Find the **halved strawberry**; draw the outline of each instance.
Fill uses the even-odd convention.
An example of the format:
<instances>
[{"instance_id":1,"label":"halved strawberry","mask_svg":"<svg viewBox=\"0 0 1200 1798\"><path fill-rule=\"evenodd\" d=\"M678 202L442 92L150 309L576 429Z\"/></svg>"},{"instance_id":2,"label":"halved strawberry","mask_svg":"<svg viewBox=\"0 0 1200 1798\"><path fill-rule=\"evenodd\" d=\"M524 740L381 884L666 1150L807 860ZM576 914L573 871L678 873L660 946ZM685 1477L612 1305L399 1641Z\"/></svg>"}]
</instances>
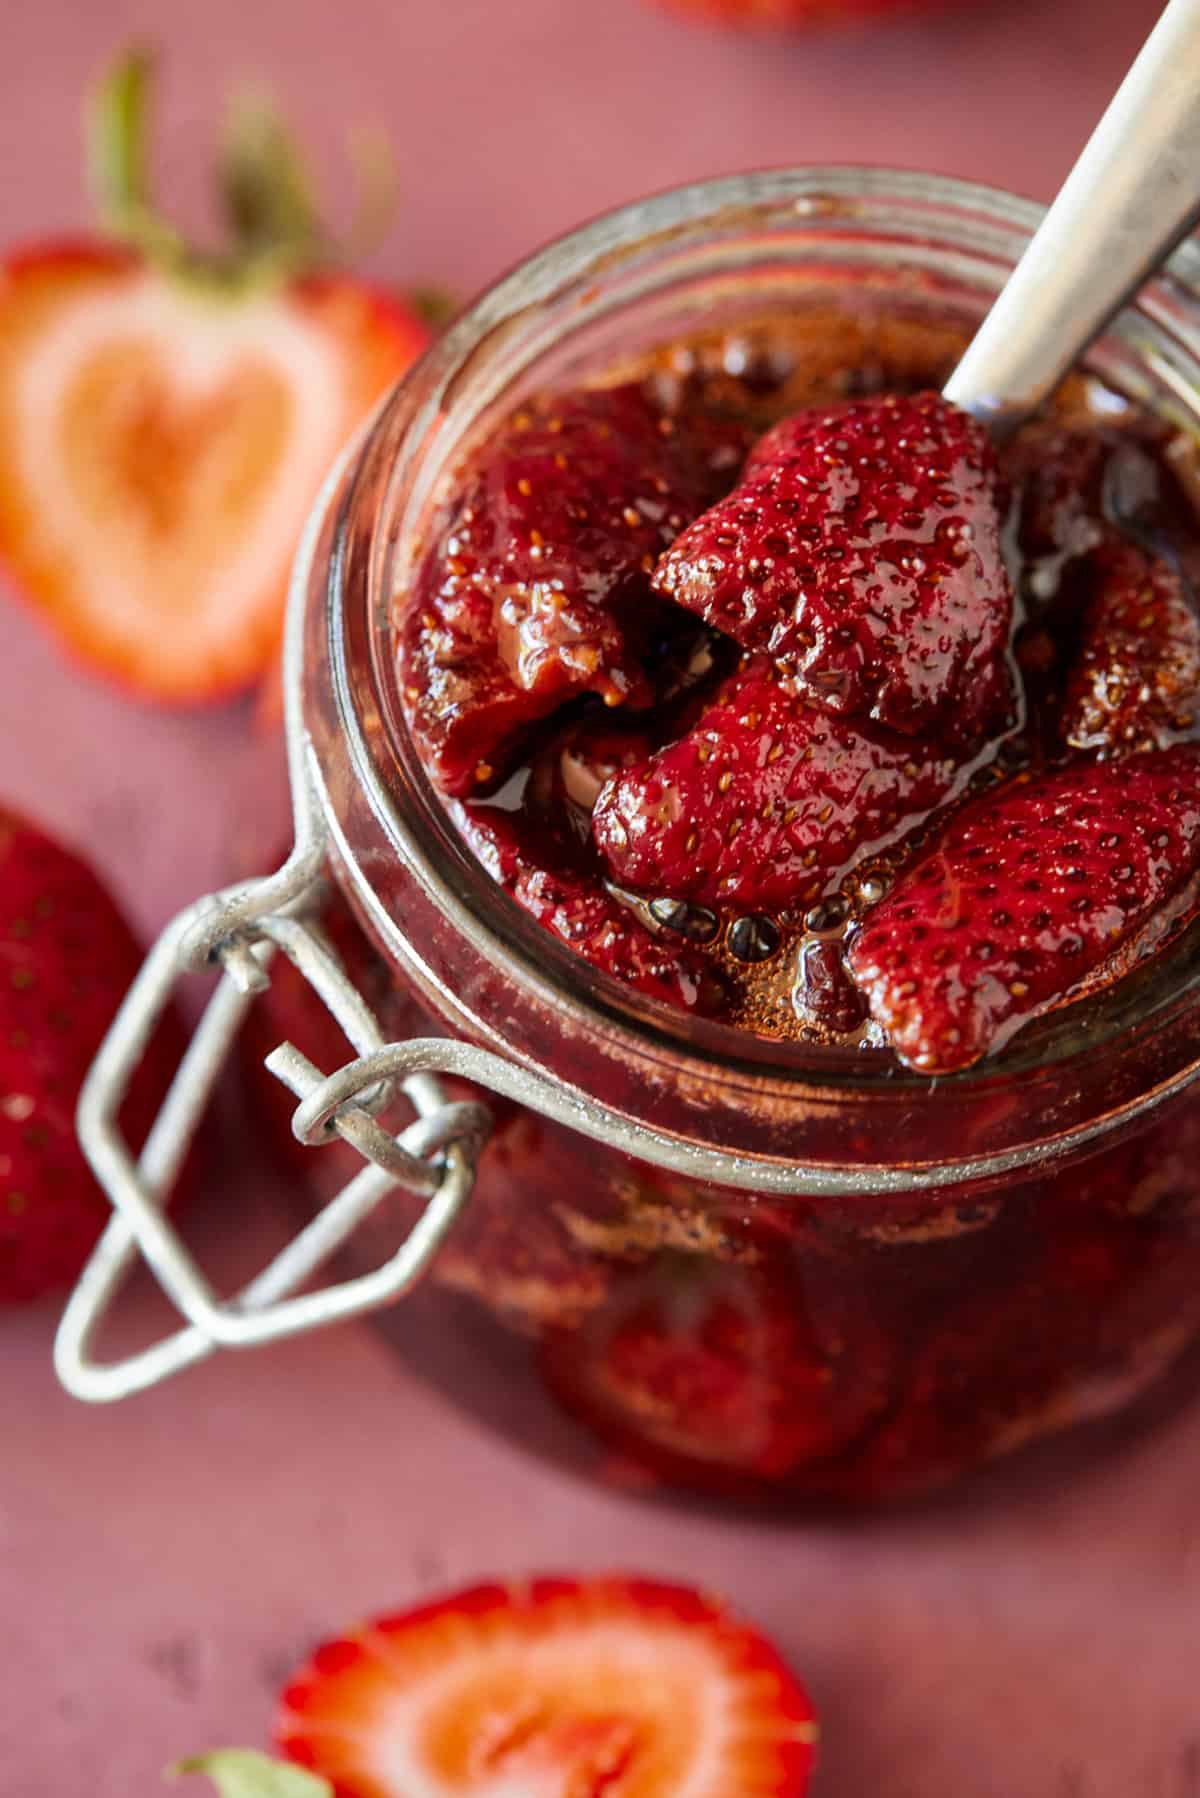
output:
<instances>
[{"instance_id":1,"label":"halved strawberry","mask_svg":"<svg viewBox=\"0 0 1200 1798\"><path fill-rule=\"evenodd\" d=\"M962 810L870 915L849 950L849 969L867 997L872 1015L901 1059L926 1074L963 1069L1005 1042L1017 1028L1112 962L1186 885L1200 862L1200 746L1184 745L1099 766L1072 765L1038 777L1017 777Z\"/></svg>"},{"instance_id":2,"label":"halved strawberry","mask_svg":"<svg viewBox=\"0 0 1200 1798\"><path fill-rule=\"evenodd\" d=\"M711 1599L686 1588L635 1578L544 1578L476 1586L399 1615L385 1616L320 1647L283 1692L275 1739L287 1758L330 1779L337 1798L416 1798L417 1793L503 1798L788 1798L802 1798L810 1778L817 1730L809 1698L774 1648Z\"/></svg>"},{"instance_id":3,"label":"halved strawberry","mask_svg":"<svg viewBox=\"0 0 1200 1798\"><path fill-rule=\"evenodd\" d=\"M314 272L327 255L278 127L259 125L256 145L239 136L225 169L239 247L223 261L192 254L154 216L145 194L141 162L148 70L133 58L105 91L106 118L121 137L110 159L109 212L125 242L46 243L10 256L0 269L0 557L20 591L81 660L155 700L207 701L254 682L267 668L279 642L288 568L303 524L325 474L353 431L424 346L429 335L414 310L344 275Z\"/></svg>"},{"instance_id":4,"label":"halved strawberry","mask_svg":"<svg viewBox=\"0 0 1200 1798\"><path fill-rule=\"evenodd\" d=\"M740 484L681 534L656 568L653 587L754 652L770 656L791 688L828 711L866 717L906 735L936 731L948 742L972 748L1000 723L1011 700L1005 656L1011 617L1011 590L1000 546L1002 485L991 443L981 425L932 393L875 397L785 419L762 438L750 455Z\"/></svg>"},{"instance_id":5,"label":"halved strawberry","mask_svg":"<svg viewBox=\"0 0 1200 1798\"><path fill-rule=\"evenodd\" d=\"M783 906L815 901L855 857L930 811L950 792L959 771L954 757L937 746L865 727L789 696L769 659L753 657L719 691L687 735L609 780L595 804L593 834L615 880L640 891L695 898L706 903Z\"/></svg>"}]
</instances>

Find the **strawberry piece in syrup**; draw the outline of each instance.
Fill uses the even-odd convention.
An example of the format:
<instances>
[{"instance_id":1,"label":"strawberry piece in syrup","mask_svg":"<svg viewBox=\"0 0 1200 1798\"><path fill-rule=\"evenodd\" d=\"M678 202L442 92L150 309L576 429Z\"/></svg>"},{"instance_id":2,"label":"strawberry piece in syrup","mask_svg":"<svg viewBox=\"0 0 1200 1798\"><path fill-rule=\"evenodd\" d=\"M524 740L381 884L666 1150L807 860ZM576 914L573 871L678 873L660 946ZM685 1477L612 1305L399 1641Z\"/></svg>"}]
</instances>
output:
<instances>
[{"instance_id":1,"label":"strawberry piece in syrup","mask_svg":"<svg viewBox=\"0 0 1200 1798\"><path fill-rule=\"evenodd\" d=\"M966 1067L1003 1044L1022 1023L1051 1005L1114 955L1182 888L1200 861L1200 748L1181 746L1116 764L1073 765L1033 779L1017 778L965 808L871 914L849 950L849 967L899 1058L918 1071L942 1074Z\"/></svg>"},{"instance_id":2,"label":"strawberry piece in syrup","mask_svg":"<svg viewBox=\"0 0 1200 1798\"><path fill-rule=\"evenodd\" d=\"M487 871L530 915L592 965L644 993L686 1009L707 1008L713 984L703 957L682 935L666 932L660 937L607 890L595 872L576 865L568 846L524 819L484 804L450 801L450 811L458 831Z\"/></svg>"},{"instance_id":3,"label":"strawberry piece in syrup","mask_svg":"<svg viewBox=\"0 0 1200 1798\"><path fill-rule=\"evenodd\" d=\"M594 692L611 705L646 703L652 695L642 662L661 609L647 585L656 558L703 502L677 458L668 424L640 387L631 385L535 400L503 425L461 479L420 564L401 619L400 675L404 701L417 748L431 777L443 791L463 797L493 785L530 727L571 697Z\"/></svg>"},{"instance_id":4,"label":"strawberry piece in syrup","mask_svg":"<svg viewBox=\"0 0 1200 1798\"><path fill-rule=\"evenodd\" d=\"M686 736L608 782L592 816L594 839L619 885L714 904L777 907L810 902L827 890L855 856L926 814L948 794L959 772L954 757L933 745L862 728L855 722L802 704L785 691L768 659L757 656L728 681Z\"/></svg>"},{"instance_id":5,"label":"strawberry piece in syrup","mask_svg":"<svg viewBox=\"0 0 1200 1798\"><path fill-rule=\"evenodd\" d=\"M1183 576L1161 559L1151 557L1133 545L1113 541L1094 552L1089 562L1096 588L1086 610L1080 644L1068 677L1060 724L1061 739L1071 746L1113 756L1164 747L1196 734L1200 697L1200 626L1193 597Z\"/></svg>"},{"instance_id":6,"label":"strawberry piece in syrup","mask_svg":"<svg viewBox=\"0 0 1200 1798\"><path fill-rule=\"evenodd\" d=\"M1002 485L989 438L981 426L933 393L866 399L829 411L798 414L769 431L750 455L741 484L688 527L660 562L653 581L656 591L695 612L749 650L769 656L795 692L834 713L868 717L903 734L937 733L961 747L974 747L1003 720L1011 698L1005 655L1011 620L1011 590L1000 548Z\"/></svg>"},{"instance_id":7,"label":"strawberry piece in syrup","mask_svg":"<svg viewBox=\"0 0 1200 1798\"><path fill-rule=\"evenodd\" d=\"M542 1367L559 1400L608 1443L667 1481L732 1493L821 1464L853 1441L884 1408L888 1397L890 1361L883 1338L860 1295L840 1290L826 1265L811 1285L781 1269L720 1265L695 1257L661 1254L644 1268L617 1272L609 1297L576 1330L549 1335L543 1344Z\"/></svg>"}]
</instances>

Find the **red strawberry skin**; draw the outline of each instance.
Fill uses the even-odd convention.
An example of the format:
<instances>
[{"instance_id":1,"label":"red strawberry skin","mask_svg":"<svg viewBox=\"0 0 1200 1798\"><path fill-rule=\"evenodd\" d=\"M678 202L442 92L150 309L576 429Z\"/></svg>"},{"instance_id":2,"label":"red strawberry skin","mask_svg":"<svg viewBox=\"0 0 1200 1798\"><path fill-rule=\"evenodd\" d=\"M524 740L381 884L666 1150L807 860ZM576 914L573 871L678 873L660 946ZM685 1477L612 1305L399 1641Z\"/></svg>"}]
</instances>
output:
<instances>
[{"instance_id":1,"label":"red strawberry skin","mask_svg":"<svg viewBox=\"0 0 1200 1798\"><path fill-rule=\"evenodd\" d=\"M706 1004L709 984L703 957L680 938L659 938L606 890L594 872L578 869L552 840L496 808L454 801L449 808L459 832L486 869L526 912L591 964L649 996L692 1010Z\"/></svg>"},{"instance_id":2,"label":"red strawberry skin","mask_svg":"<svg viewBox=\"0 0 1200 1798\"><path fill-rule=\"evenodd\" d=\"M686 736L612 779L601 792L593 817L593 836L616 882L637 890L696 899L710 904L779 907L814 901L828 888L856 855L927 813L948 794L959 772L953 757L929 744L861 729L855 722L800 704L784 690L774 666L762 656L754 658L726 683Z\"/></svg>"},{"instance_id":3,"label":"red strawberry skin","mask_svg":"<svg viewBox=\"0 0 1200 1798\"><path fill-rule=\"evenodd\" d=\"M798 414L770 430L751 453L741 484L683 532L655 569L655 590L699 615L750 651L770 656L797 693L835 713L865 717L906 734L937 733L964 746L974 746L999 725L1011 701L1005 654L1013 611L1011 590L1000 547L1002 487L993 451L982 426L934 394L871 398L828 411Z\"/></svg>"},{"instance_id":4,"label":"red strawberry skin","mask_svg":"<svg viewBox=\"0 0 1200 1798\"><path fill-rule=\"evenodd\" d=\"M400 675L410 728L427 770L441 790L461 797L492 785L529 727L572 696L596 692L610 705L646 703L651 694L641 663L658 612L647 587L654 561L703 502L674 456L670 423L637 386L625 386L534 401L501 428L466 474L423 557L401 618Z\"/></svg>"},{"instance_id":5,"label":"red strawberry skin","mask_svg":"<svg viewBox=\"0 0 1200 1798\"><path fill-rule=\"evenodd\" d=\"M868 24L919 15L949 5L952 0L657 0L670 10L692 19L738 30L787 30Z\"/></svg>"},{"instance_id":6,"label":"red strawberry skin","mask_svg":"<svg viewBox=\"0 0 1200 1798\"><path fill-rule=\"evenodd\" d=\"M1003 1043L1021 1023L1056 1001L1127 942L1185 882L1200 860L1200 747L1181 746L1121 763L1066 767L1037 778L1017 779L965 808L869 916L849 951L849 968L900 1059L923 1073L946 1073L966 1067Z\"/></svg>"},{"instance_id":7,"label":"red strawberry skin","mask_svg":"<svg viewBox=\"0 0 1200 1798\"><path fill-rule=\"evenodd\" d=\"M142 952L113 901L87 867L29 823L0 812L0 1303L28 1302L69 1283L79 1273L111 1213L107 1199L95 1181L76 1141L74 1115L82 1080L128 986L141 965ZM178 1023L171 1017L136 1076L120 1122L135 1146L141 1144L164 1094L181 1045Z\"/></svg>"},{"instance_id":8,"label":"red strawberry skin","mask_svg":"<svg viewBox=\"0 0 1200 1798\"><path fill-rule=\"evenodd\" d=\"M330 1779L338 1798L406 1798L410 1791L511 1793L525 1798L605 1798L626 1789L642 1798L671 1798L690 1790L742 1798L804 1798L812 1769L817 1729L809 1696L768 1641L699 1591L631 1576L603 1578L539 1577L479 1585L362 1625L345 1638L323 1643L282 1692L275 1740L285 1757Z\"/></svg>"},{"instance_id":9,"label":"red strawberry skin","mask_svg":"<svg viewBox=\"0 0 1200 1798\"><path fill-rule=\"evenodd\" d=\"M1196 733L1200 699L1200 625L1191 594L1177 571L1131 544L1112 542L1095 551L1089 561L1095 593L1088 605L1078 650L1069 676L1059 725L1064 742L1072 747L1113 756L1164 747Z\"/></svg>"}]
</instances>

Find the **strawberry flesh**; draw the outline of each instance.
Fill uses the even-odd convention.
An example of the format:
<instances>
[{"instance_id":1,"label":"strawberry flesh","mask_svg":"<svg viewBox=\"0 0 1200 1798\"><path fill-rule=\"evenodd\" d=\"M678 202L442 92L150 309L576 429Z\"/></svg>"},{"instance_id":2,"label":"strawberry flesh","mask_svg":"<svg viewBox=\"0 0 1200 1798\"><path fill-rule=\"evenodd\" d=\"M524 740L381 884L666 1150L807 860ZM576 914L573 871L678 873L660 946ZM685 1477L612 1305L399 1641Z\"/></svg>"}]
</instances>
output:
<instances>
[{"instance_id":1,"label":"strawberry flesh","mask_svg":"<svg viewBox=\"0 0 1200 1798\"><path fill-rule=\"evenodd\" d=\"M531 726L574 696L597 693L610 705L647 703L652 692L642 663L661 609L649 592L648 578L658 556L703 502L700 477L675 454L671 422L633 385L540 399L506 422L460 482L423 557L404 609L400 653L401 684L410 727L427 771L443 791L460 796L487 789L503 771Z\"/></svg>"},{"instance_id":2,"label":"strawberry flesh","mask_svg":"<svg viewBox=\"0 0 1200 1798\"><path fill-rule=\"evenodd\" d=\"M795 692L834 713L869 718L906 734L938 733L964 747L976 746L1004 717L1012 697L1005 660L1013 600L1000 546L1002 486L992 447L982 427L934 393L906 397L884 396L786 419L761 439L747 462L741 485L688 526L660 562L653 580L656 592L697 613L748 650L770 656Z\"/></svg>"},{"instance_id":3,"label":"strawberry flesh","mask_svg":"<svg viewBox=\"0 0 1200 1798\"><path fill-rule=\"evenodd\" d=\"M802 704L786 692L770 661L757 656L726 683L686 736L608 782L592 817L594 838L616 882L637 890L694 898L706 903L773 908L809 902L821 896L858 854L932 810L949 792L959 772L954 758L934 745L864 729L855 722Z\"/></svg>"},{"instance_id":4,"label":"strawberry flesh","mask_svg":"<svg viewBox=\"0 0 1200 1798\"><path fill-rule=\"evenodd\" d=\"M1059 999L1119 949L1181 888L1200 862L1200 748L1184 746L1114 764L1067 767L1037 778L1017 780L965 808L871 914L848 952L850 969L896 1053L910 1066L927 1074L965 1068L1004 1043L1020 1024Z\"/></svg>"},{"instance_id":5,"label":"strawberry flesh","mask_svg":"<svg viewBox=\"0 0 1200 1798\"><path fill-rule=\"evenodd\" d=\"M714 983L702 956L679 936L658 936L605 888L595 871L584 867L563 842L521 818L484 804L452 800L449 811L461 835L493 879L534 919L595 967L644 993L688 1009L709 1007Z\"/></svg>"},{"instance_id":6,"label":"strawberry flesh","mask_svg":"<svg viewBox=\"0 0 1200 1798\"><path fill-rule=\"evenodd\" d=\"M710 1598L689 1589L630 1577L589 1579L545 1578L481 1585L363 1625L346 1637L320 1646L282 1692L276 1740L285 1757L328 1778L341 1798L402 1798L413 1791L520 1794L520 1798L614 1798L625 1789L644 1798L672 1798L684 1792L737 1794L737 1798L803 1798L811 1773L817 1731L808 1695L769 1643Z\"/></svg>"},{"instance_id":7,"label":"strawberry flesh","mask_svg":"<svg viewBox=\"0 0 1200 1798\"><path fill-rule=\"evenodd\" d=\"M78 660L152 700L176 704L207 703L253 684L268 671L278 653L289 573L299 535L330 467L356 429L425 346L429 334L409 308L346 276L313 276L221 299L130 252L100 244L50 243L0 264L0 560L25 599Z\"/></svg>"}]
</instances>

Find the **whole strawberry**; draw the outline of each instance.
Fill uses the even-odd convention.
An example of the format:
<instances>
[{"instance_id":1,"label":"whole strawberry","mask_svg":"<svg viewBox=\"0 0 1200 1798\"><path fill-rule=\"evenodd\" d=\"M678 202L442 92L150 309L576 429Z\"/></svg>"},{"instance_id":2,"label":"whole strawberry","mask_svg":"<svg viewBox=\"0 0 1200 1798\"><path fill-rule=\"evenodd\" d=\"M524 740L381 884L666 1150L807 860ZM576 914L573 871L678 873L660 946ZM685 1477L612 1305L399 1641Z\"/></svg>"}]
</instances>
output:
<instances>
[{"instance_id":1,"label":"whole strawberry","mask_svg":"<svg viewBox=\"0 0 1200 1798\"><path fill-rule=\"evenodd\" d=\"M901 18L933 10L946 0L657 0L670 10L697 20L739 29L792 29L817 26L850 25Z\"/></svg>"},{"instance_id":2,"label":"whole strawberry","mask_svg":"<svg viewBox=\"0 0 1200 1798\"><path fill-rule=\"evenodd\" d=\"M108 1202L85 1162L75 1137L74 1110L84 1075L142 959L141 950L110 896L86 866L31 824L0 811L0 1303L28 1302L77 1276L110 1214ZM146 1060L137 1074L121 1121L134 1143L143 1139L167 1085L174 1043L157 1042L166 1060ZM173 1040L178 1034L174 1022L166 1028Z\"/></svg>"}]
</instances>

